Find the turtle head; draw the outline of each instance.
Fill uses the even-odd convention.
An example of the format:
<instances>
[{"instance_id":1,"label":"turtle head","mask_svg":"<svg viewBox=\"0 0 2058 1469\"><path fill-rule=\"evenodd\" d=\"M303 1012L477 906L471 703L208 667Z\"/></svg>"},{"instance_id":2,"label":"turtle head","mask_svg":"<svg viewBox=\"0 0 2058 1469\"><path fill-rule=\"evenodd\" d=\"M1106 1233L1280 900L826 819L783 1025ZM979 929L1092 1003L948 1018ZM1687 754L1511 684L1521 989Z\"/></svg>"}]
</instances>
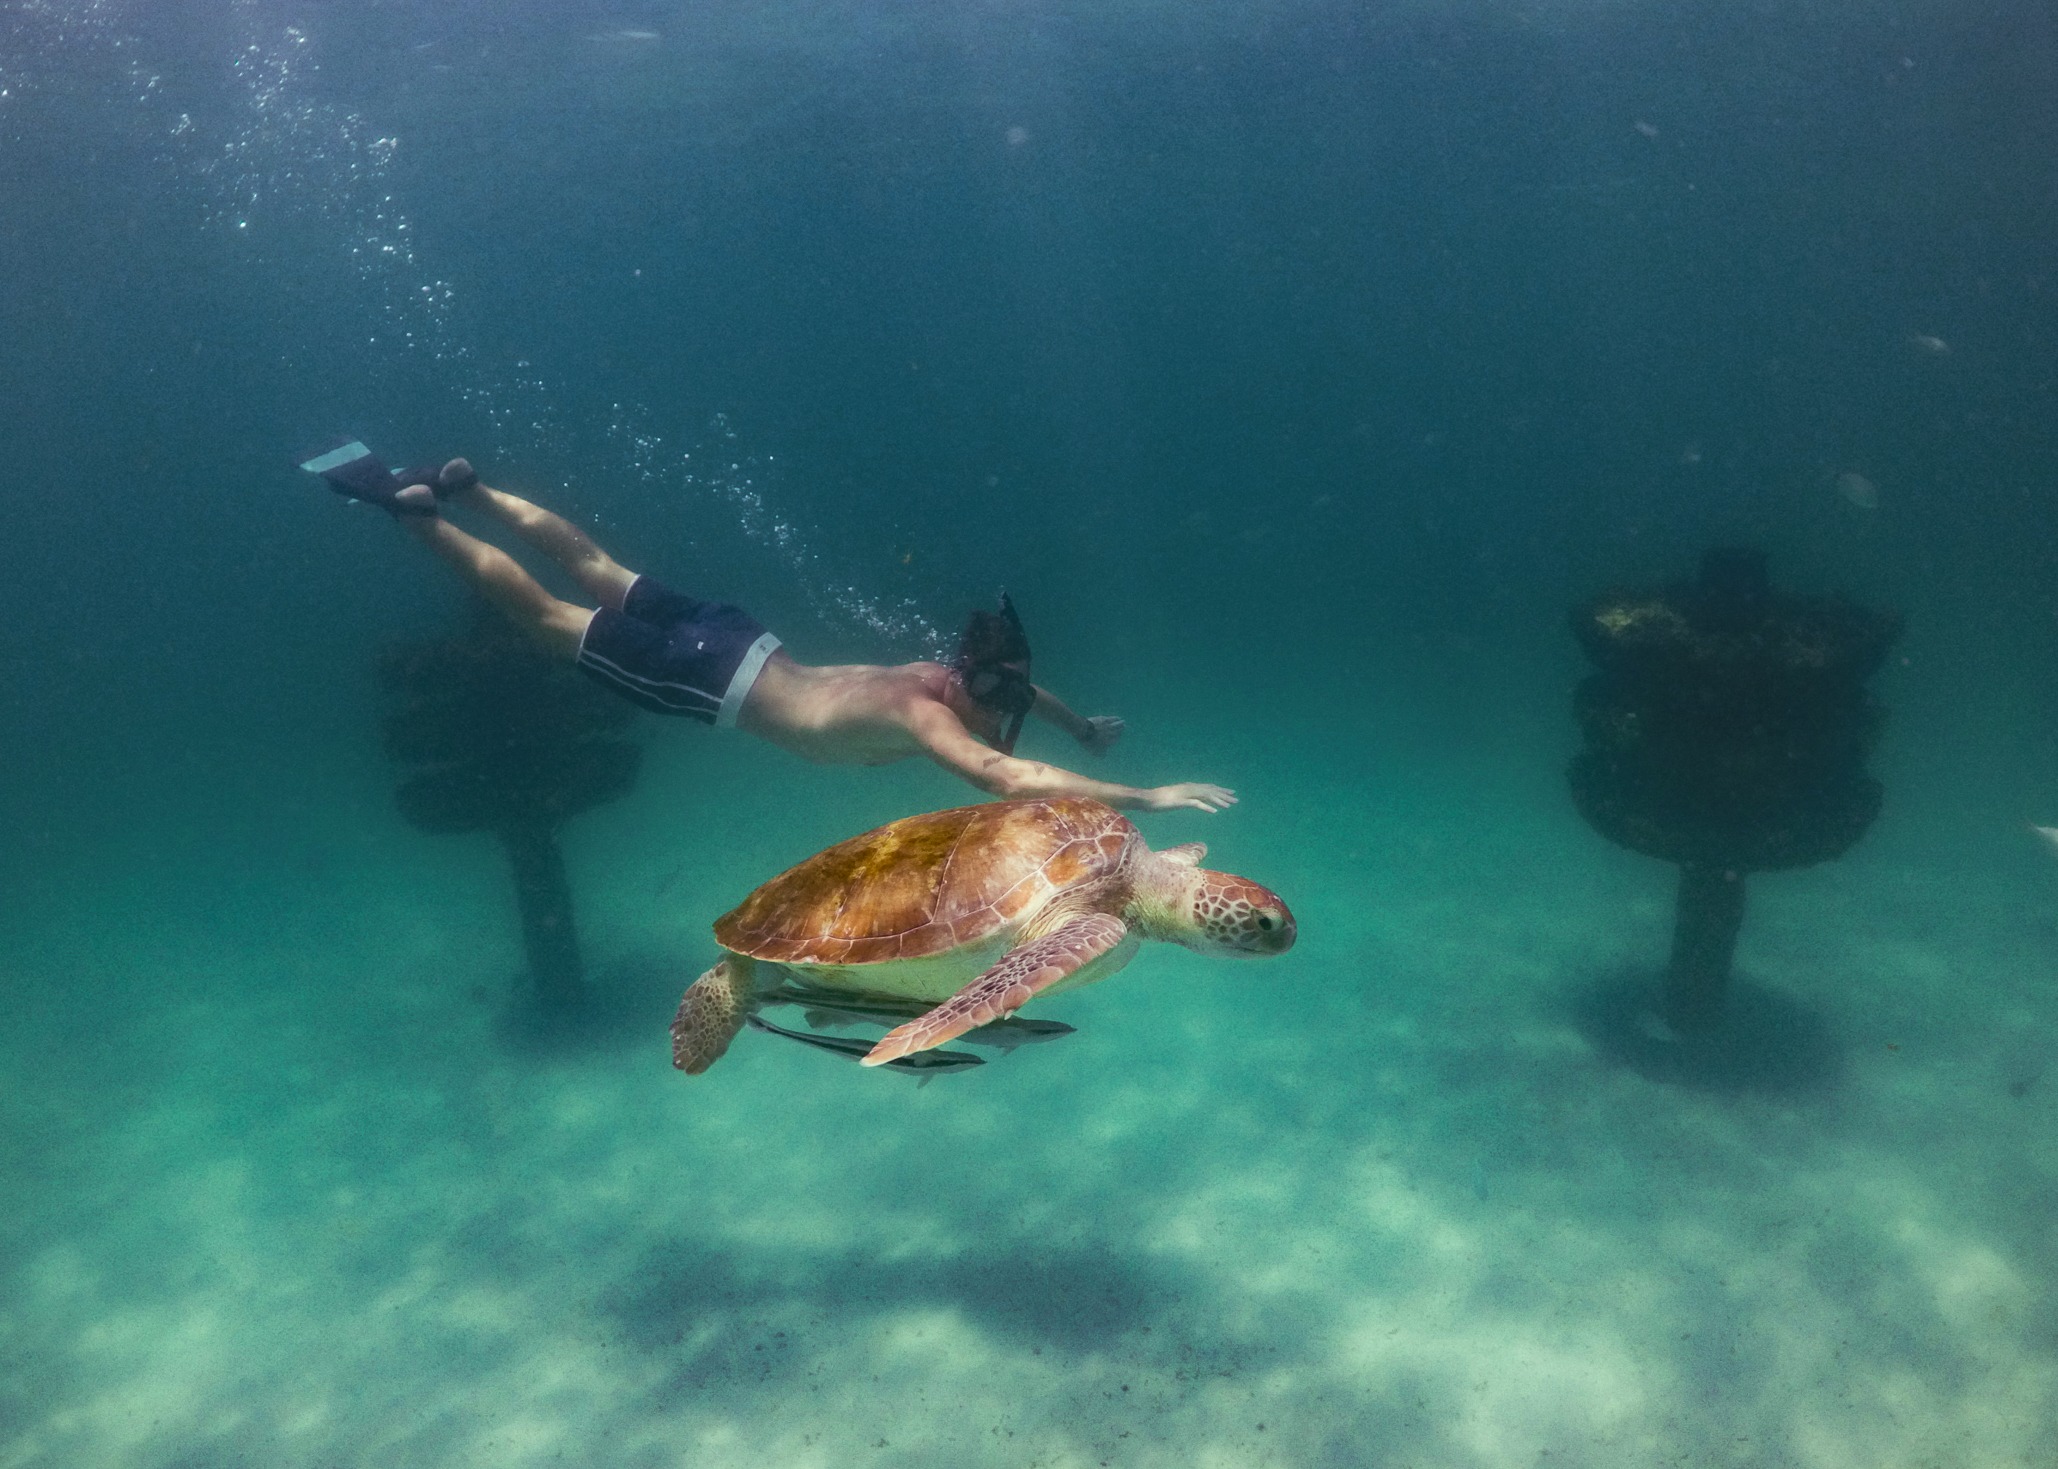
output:
<instances>
[{"instance_id":1,"label":"turtle head","mask_svg":"<svg viewBox=\"0 0 2058 1469\"><path fill-rule=\"evenodd\" d=\"M1231 957L1264 957L1284 953L1293 946L1298 931L1292 913L1277 893L1240 876L1201 868L1198 863L1206 848L1196 842L1157 854L1152 878L1139 884L1139 891L1156 888L1141 917L1152 934L1196 950Z\"/></svg>"},{"instance_id":2,"label":"turtle head","mask_svg":"<svg viewBox=\"0 0 2058 1469\"><path fill-rule=\"evenodd\" d=\"M1200 868L1190 910L1196 937L1190 946L1232 957L1266 957L1284 953L1293 946L1297 935L1295 920L1285 902L1271 890L1242 877Z\"/></svg>"}]
</instances>

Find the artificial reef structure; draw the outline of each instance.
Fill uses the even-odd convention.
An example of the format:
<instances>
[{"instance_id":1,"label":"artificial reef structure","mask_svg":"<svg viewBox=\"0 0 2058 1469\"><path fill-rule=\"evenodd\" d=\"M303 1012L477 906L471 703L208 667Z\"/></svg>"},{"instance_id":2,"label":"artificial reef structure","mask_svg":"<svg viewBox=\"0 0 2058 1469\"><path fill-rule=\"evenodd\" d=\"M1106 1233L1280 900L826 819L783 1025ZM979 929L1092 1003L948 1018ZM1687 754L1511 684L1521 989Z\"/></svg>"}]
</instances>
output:
<instances>
[{"instance_id":1,"label":"artificial reef structure","mask_svg":"<svg viewBox=\"0 0 2058 1469\"><path fill-rule=\"evenodd\" d=\"M1572 609L1572 631L1596 670L1577 686L1573 704L1584 742L1567 771L1572 798L1586 822L1611 842L1679 866L1673 941L1658 1010L1677 1033L1707 1032L1721 1024L1750 873L1814 865L1838 857L1862 836L1879 813L1884 790L1865 768L1885 718L1866 687L1902 630L1899 619L1836 596L1801 596L1773 590L1762 553L1744 547L1704 552L1694 579L1601 594Z\"/></svg>"},{"instance_id":2,"label":"artificial reef structure","mask_svg":"<svg viewBox=\"0 0 2058 1469\"><path fill-rule=\"evenodd\" d=\"M575 1010L586 994L573 897L557 835L571 818L629 792L639 772L641 749L617 736L635 716L635 708L584 679L572 666L547 659L482 602L463 637L399 644L384 651L378 667L384 747L394 761L409 771L395 792L401 814L415 828L430 833L489 833L509 857L533 997L544 1010Z\"/></svg>"}]
</instances>

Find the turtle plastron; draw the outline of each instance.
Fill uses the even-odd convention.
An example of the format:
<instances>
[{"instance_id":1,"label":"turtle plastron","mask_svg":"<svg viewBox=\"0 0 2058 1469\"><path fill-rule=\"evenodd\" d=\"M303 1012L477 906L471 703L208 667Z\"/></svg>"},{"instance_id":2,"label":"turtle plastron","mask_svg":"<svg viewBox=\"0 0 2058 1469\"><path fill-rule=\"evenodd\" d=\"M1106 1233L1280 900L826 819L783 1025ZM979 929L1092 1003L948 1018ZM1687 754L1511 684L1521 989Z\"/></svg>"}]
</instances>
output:
<instances>
[{"instance_id":1,"label":"turtle plastron","mask_svg":"<svg viewBox=\"0 0 2058 1469\"><path fill-rule=\"evenodd\" d=\"M972 1029L1012 1015L1037 994L1052 987L1117 948L1130 935L1126 922L1112 914L1097 912L1079 915L1046 935L1014 949L942 1004L885 1035L860 1064L875 1067L939 1045Z\"/></svg>"}]
</instances>

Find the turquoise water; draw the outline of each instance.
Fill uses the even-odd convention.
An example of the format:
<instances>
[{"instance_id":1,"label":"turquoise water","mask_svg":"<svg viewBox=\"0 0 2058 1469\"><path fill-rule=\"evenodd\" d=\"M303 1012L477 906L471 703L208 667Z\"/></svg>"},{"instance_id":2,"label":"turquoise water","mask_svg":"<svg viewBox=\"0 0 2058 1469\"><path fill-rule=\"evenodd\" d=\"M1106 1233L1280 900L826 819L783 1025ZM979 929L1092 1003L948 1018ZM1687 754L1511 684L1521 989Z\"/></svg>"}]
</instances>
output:
<instances>
[{"instance_id":1,"label":"turquoise water","mask_svg":"<svg viewBox=\"0 0 2058 1469\"><path fill-rule=\"evenodd\" d=\"M2026 827L2058 824L2050 177L2058 31L2036 7L1854 6L1800 16L1691 7L334 7L0 6L0 492L11 551L0 706L0 1466L390 1466L2010 1466L2058 1463L2057 859ZM1259 965L1151 946L1118 979L1031 1008L1078 1031L921 1086L750 1032L700 1079L670 1068L665 1022L714 951L708 925L761 880L834 840L966 794L935 768L827 769L686 723L640 719L637 787L562 830L595 1007L581 1026L536 1020L503 855L483 836L424 836L400 820L379 728L380 650L463 631L465 603L418 546L292 472L296 452L342 431L404 462L458 452L576 518L629 564L750 607L809 661L920 657L1005 583L1029 619L1041 682L1130 732L1098 762L1037 731L1024 751L1128 783L1219 780L1243 797L1229 813L1139 816L1155 845L1194 840L1293 904L1298 947ZM1673 869L1605 844L1571 808L1572 603L1612 583L1683 575L1705 545L1764 545L1778 582L1899 610L1909 628L1881 676L1883 815L1841 861L1753 879L1728 1028L1681 1059L1638 1025L1670 938Z\"/></svg>"}]
</instances>

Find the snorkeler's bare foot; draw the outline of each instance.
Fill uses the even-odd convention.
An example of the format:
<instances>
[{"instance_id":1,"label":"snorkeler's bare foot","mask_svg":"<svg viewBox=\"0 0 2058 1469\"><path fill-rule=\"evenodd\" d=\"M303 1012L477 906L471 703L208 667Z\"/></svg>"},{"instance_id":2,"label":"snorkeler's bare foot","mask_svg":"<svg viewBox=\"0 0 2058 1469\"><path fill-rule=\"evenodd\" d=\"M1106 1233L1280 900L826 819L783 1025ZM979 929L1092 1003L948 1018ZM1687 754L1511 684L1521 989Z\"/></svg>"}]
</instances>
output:
<instances>
[{"instance_id":1,"label":"snorkeler's bare foot","mask_svg":"<svg viewBox=\"0 0 2058 1469\"><path fill-rule=\"evenodd\" d=\"M391 507L398 513L425 516L436 515L438 501L457 497L476 487L481 481L467 460L460 457L447 462L429 478L406 486L394 494Z\"/></svg>"},{"instance_id":2,"label":"snorkeler's bare foot","mask_svg":"<svg viewBox=\"0 0 2058 1469\"><path fill-rule=\"evenodd\" d=\"M452 498L461 496L480 484L480 478L467 459L461 457L455 457L445 463L439 472L434 489L437 498Z\"/></svg>"}]
</instances>

